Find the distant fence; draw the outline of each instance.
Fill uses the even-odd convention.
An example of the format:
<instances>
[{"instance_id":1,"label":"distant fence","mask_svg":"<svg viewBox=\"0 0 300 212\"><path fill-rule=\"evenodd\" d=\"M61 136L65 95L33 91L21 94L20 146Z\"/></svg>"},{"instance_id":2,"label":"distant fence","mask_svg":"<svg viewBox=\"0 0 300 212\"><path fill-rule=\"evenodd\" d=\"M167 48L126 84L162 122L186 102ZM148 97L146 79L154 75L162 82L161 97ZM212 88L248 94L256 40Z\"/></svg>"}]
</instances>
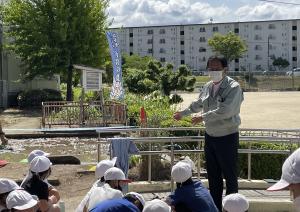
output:
<instances>
[{"instance_id":1,"label":"distant fence","mask_svg":"<svg viewBox=\"0 0 300 212\"><path fill-rule=\"evenodd\" d=\"M84 102L62 101L57 102L42 102L42 127L50 127L57 125L69 127L84 126L89 126L87 127L96 126L107 126L111 124L119 124L126 125L127 117L126 113L127 109L127 105L114 102L107 102L103 104L101 101Z\"/></svg>"}]
</instances>

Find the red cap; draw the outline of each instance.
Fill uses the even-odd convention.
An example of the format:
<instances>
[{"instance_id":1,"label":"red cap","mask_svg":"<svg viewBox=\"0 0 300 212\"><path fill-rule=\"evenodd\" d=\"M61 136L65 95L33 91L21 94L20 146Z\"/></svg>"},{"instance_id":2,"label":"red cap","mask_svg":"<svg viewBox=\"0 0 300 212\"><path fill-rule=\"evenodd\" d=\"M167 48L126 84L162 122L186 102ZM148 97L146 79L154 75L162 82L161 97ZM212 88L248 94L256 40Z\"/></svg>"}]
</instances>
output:
<instances>
[{"instance_id":1,"label":"red cap","mask_svg":"<svg viewBox=\"0 0 300 212\"><path fill-rule=\"evenodd\" d=\"M0 160L0 168L1 168L7 165L8 163L8 162L4 160Z\"/></svg>"}]
</instances>

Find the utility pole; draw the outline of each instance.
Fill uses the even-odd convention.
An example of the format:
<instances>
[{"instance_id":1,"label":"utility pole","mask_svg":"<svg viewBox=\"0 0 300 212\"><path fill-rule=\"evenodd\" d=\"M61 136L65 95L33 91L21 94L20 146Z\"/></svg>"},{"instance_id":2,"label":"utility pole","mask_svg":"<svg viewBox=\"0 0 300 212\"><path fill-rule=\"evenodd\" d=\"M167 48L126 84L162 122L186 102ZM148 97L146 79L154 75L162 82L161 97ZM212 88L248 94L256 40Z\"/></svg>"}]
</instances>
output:
<instances>
[{"instance_id":1,"label":"utility pole","mask_svg":"<svg viewBox=\"0 0 300 212\"><path fill-rule=\"evenodd\" d=\"M267 64L268 70L269 71L270 71L270 67L269 62L270 54L269 47L270 49L269 43L270 45L270 37L268 34L268 39L267 46L268 44L267 49L267 55L268 53L267 57L267 61L268 65Z\"/></svg>"}]
</instances>

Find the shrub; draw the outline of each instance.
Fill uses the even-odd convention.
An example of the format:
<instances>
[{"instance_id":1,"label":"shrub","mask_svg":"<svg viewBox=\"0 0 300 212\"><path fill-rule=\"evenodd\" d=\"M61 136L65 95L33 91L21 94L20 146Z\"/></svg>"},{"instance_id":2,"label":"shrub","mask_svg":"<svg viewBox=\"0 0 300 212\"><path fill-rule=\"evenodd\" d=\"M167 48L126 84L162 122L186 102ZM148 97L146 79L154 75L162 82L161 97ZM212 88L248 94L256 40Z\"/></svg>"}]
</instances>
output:
<instances>
[{"instance_id":1,"label":"shrub","mask_svg":"<svg viewBox=\"0 0 300 212\"><path fill-rule=\"evenodd\" d=\"M62 96L60 92L60 91L53 90L49 89L34 89L36 90L31 90L23 91L19 93L17 98L19 107L23 108L32 107L41 107L41 103L47 101L62 101Z\"/></svg>"},{"instance_id":2,"label":"shrub","mask_svg":"<svg viewBox=\"0 0 300 212\"><path fill-rule=\"evenodd\" d=\"M281 169L283 163L287 157L287 155L279 154L252 154L251 163L251 179L280 179L281 175ZM263 143L252 143L251 146L252 149L269 150L286 150L290 149L294 150L298 147L295 145L291 146L288 144L283 144ZM247 166L248 158L248 154L239 154L239 176L242 178L247 178L247 174L248 164ZM240 148L248 148L248 144L243 142L240 143Z\"/></svg>"}]
</instances>

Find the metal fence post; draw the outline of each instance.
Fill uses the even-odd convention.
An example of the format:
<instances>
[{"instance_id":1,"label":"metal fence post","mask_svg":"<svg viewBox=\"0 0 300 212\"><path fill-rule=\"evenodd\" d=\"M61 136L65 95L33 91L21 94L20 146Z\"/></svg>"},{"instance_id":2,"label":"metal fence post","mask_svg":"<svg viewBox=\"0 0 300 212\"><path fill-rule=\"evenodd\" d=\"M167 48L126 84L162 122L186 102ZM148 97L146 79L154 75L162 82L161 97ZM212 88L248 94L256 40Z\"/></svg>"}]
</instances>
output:
<instances>
[{"instance_id":1,"label":"metal fence post","mask_svg":"<svg viewBox=\"0 0 300 212\"><path fill-rule=\"evenodd\" d=\"M148 156L148 182L150 183L152 179L151 180L152 176L152 160L151 162L152 158L150 154ZM152 145L153 144L149 143L149 151L152 151Z\"/></svg>"},{"instance_id":2,"label":"metal fence post","mask_svg":"<svg viewBox=\"0 0 300 212\"><path fill-rule=\"evenodd\" d=\"M201 176L201 154L199 151L198 155L197 170L197 176L199 180ZM201 150L202 146L201 144L202 142L200 139L198 142L198 149ZM198 136L200 136L200 131L201 133L200 129L198 132Z\"/></svg>"},{"instance_id":3,"label":"metal fence post","mask_svg":"<svg viewBox=\"0 0 300 212\"><path fill-rule=\"evenodd\" d=\"M171 169L173 167L174 163L174 145L172 139L171 141ZM175 191L174 190L174 181L172 177L171 178L171 192Z\"/></svg>"},{"instance_id":4,"label":"metal fence post","mask_svg":"<svg viewBox=\"0 0 300 212\"><path fill-rule=\"evenodd\" d=\"M248 153L248 180L251 180L251 153ZM248 148L251 152L251 143L249 143L249 148Z\"/></svg>"}]
</instances>

